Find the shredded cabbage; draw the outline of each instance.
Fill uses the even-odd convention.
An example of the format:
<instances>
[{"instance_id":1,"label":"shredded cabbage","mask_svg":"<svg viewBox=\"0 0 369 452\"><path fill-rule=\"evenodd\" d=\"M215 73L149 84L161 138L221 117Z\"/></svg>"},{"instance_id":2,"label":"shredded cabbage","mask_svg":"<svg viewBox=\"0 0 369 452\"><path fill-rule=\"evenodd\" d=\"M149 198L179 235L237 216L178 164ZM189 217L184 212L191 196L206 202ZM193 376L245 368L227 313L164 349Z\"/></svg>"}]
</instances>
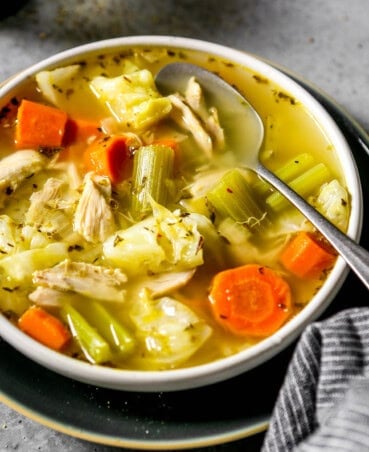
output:
<instances>
[{"instance_id":1,"label":"shredded cabbage","mask_svg":"<svg viewBox=\"0 0 369 452\"><path fill-rule=\"evenodd\" d=\"M127 229L119 231L108 238L103 245L103 253L108 262L121 268L129 275L139 275L191 269L203 264L203 238L197 227L197 220L190 214L185 216L178 210L172 212L151 200L153 215Z\"/></svg>"},{"instance_id":2,"label":"shredded cabbage","mask_svg":"<svg viewBox=\"0 0 369 452\"><path fill-rule=\"evenodd\" d=\"M342 230L345 230L347 226L349 215L349 198L347 190L339 183L337 179L335 179L330 182L324 184L321 188L316 201L316 208L337 227Z\"/></svg>"},{"instance_id":3,"label":"shredded cabbage","mask_svg":"<svg viewBox=\"0 0 369 452\"><path fill-rule=\"evenodd\" d=\"M210 336L212 331L210 327L206 324L188 307L173 298L165 297L153 300L149 297L147 292L143 291L139 299L135 301L131 310L130 316L134 324L137 329L136 334L143 348L143 353L137 354L137 364L140 368L159 369L164 369L173 368L184 362L199 349Z\"/></svg>"},{"instance_id":4,"label":"shredded cabbage","mask_svg":"<svg viewBox=\"0 0 369 452\"><path fill-rule=\"evenodd\" d=\"M156 88L152 73L146 69L142 69L129 74L124 74L117 77L110 78L103 76L94 77L90 83L91 89L98 99L105 103L115 118L129 130L133 130L145 129L153 125L167 115L171 109L171 101L166 97L162 97Z\"/></svg>"}]
</instances>

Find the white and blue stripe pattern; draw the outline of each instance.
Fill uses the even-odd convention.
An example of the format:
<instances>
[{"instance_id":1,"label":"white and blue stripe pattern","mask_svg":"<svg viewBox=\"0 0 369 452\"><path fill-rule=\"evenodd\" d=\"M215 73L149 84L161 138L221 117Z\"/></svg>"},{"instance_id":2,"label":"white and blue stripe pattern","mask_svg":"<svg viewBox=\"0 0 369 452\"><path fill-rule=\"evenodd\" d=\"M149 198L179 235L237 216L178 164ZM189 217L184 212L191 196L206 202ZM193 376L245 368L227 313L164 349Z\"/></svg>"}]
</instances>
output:
<instances>
[{"instance_id":1,"label":"white and blue stripe pattern","mask_svg":"<svg viewBox=\"0 0 369 452\"><path fill-rule=\"evenodd\" d=\"M305 330L298 343L287 372L285 380L279 394L264 441L262 452L271 452L304 451L309 452L332 451L338 452L342 451L353 452L369 451L369 308L353 308L341 312L326 320L314 323Z\"/></svg>"}]
</instances>

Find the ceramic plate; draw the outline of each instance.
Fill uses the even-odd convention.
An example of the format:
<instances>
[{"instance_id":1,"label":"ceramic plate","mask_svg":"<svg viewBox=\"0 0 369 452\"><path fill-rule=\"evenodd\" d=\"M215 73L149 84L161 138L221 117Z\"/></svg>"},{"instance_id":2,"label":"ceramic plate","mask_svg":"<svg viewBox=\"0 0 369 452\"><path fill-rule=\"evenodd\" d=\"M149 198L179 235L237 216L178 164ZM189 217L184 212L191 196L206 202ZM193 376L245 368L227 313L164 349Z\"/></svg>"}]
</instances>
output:
<instances>
[{"instance_id":1,"label":"ceramic plate","mask_svg":"<svg viewBox=\"0 0 369 452\"><path fill-rule=\"evenodd\" d=\"M268 362L236 378L204 388L171 393L140 393L117 391L99 388L76 382L47 370L26 358L0 339L0 353L2 364L0 368L0 401L37 422L72 436L107 445L150 450L172 450L207 446L226 443L244 438L244 447L259 433L264 432L295 345L289 347ZM330 99L313 87L298 79L325 107L336 121L348 141L357 162L359 170L363 171L369 165L369 137L355 122ZM354 275L350 273L339 294L325 313L325 317L339 310L352 306L352 290L359 292L356 304L365 299L366 291ZM363 183L364 203L369 201L369 179L361 173ZM364 228L361 243L369 249L369 230ZM369 221L364 213L364 223Z\"/></svg>"}]
</instances>

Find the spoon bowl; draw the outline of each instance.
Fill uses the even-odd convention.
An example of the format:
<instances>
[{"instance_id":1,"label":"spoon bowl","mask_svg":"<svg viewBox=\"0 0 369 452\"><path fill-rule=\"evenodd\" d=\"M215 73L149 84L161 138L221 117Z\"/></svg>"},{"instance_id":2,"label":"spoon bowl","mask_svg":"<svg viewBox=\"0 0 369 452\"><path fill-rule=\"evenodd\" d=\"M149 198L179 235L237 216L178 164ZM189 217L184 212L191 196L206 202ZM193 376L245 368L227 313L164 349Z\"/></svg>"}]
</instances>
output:
<instances>
[{"instance_id":1,"label":"spoon bowl","mask_svg":"<svg viewBox=\"0 0 369 452\"><path fill-rule=\"evenodd\" d=\"M341 256L369 290L369 252L359 245L335 226L301 196L261 163L259 159L259 153L264 135L264 127L261 118L252 106L240 92L216 74L194 64L184 63L171 63L162 68L156 76L156 84L161 93L166 95L175 92L184 92L187 82L193 76L201 86L209 103L217 108L224 120L222 122L226 130L236 132L229 135L237 138L230 144L236 154L242 155L243 167L254 171L283 195L315 226Z\"/></svg>"}]
</instances>

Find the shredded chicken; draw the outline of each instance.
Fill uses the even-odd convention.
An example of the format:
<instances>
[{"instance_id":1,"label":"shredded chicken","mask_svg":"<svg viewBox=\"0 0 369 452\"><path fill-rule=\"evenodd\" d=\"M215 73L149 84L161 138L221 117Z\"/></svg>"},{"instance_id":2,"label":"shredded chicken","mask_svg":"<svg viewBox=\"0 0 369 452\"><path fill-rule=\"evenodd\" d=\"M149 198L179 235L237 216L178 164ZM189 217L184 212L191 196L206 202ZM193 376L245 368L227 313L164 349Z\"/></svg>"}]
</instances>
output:
<instances>
[{"instance_id":1,"label":"shredded chicken","mask_svg":"<svg viewBox=\"0 0 369 452\"><path fill-rule=\"evenodd\" d=\"M131 287L133 292L143 288L148 289L152 298L156 298L167 294L186 285L190 280L193 276L196 270L194 269L180 272L175 272L161 273L153 275L140 277L132 280L131 283Z\"/></svg>"},{"instance_id":2,"label":"shredded chicken","mask_svg":"<svg viewBox=\"0 0 369 452\"><path fill-rule=\"evenodd\" d=\"M42 286L38 286L33 292L29 294L29 299L36 304L40 306L54 307L58 307L62 306L66 302L71 302L73 298L73 294ZM78 297L78 295L74 294L75 297Z\"/></svg>"},{"instance_id":3,"label":"shredded chicken","mask_svg":"<svg viewBox=\"0 0 369 452\"><path fill-rule=\"evenodd\" d=\"M173 94L168 96L171 101L172 105L171 118L182 127L190 132L193 136L195 140L208 158L212 158L213 144L210 135L207 133L200 120L188 105L183 97L179 94Z\"/></svg>"},{"instance_id":4,"label":"shredded chicken","mask_svg":"<svg viewBox=\"0 0 369 452\"><path fill-rule=\"evenodd\" d=\"M65 184L62 180L54 178L49 178L46 182L41 190L32 194L30 198L30 206L25 215L26 224L33 225L42 232L51 234L54 233L62 234L65 229L69 229L69 218L61 207L63 187Z\"/></svg>"},{"instance_id":5,"label":"shredded chicken","mask_svg":"<svg viewBox=\"0 0 369 452\"><path fill-rule=\"evenodd\" d=\"M94 243L102 242L116 230L116 225L112 210L110 206L111 196L111 184L108 178L103 176L98 176L92 173L87 173L84 179L83 190L75 212L73 226L74 231L78 232L88 241Z\"/></svg>"},{"instance_id":6,"label":"shredded chicken","mask_svg":"<svg viewBox=\"0 0 369 452\"><path fill-rule=\"evenodd\" d=\"M220 125L217 108L213 107L207 109L202 89L199 83L195 79L194 77L191 77L186 88L185 97L187 103L196 114L200 117L204 124L206 129L211 136L217 148L222 149L225 143L224 131Z\"/></svg>"},{"instance_id":7,"label":"shredded chicken","mask_svg":"<svg viewBox=\"0 0 369 452\"><path fill-rule=\"evenodd\" d=\"M40 171L48 165L50 160L39 152L32 150L23 150L12 153L0 161L0 207L3 207L8 196L12 194L27 178Z\"/></svg>"},{"instance_id":8,"label":"shredded chicken","mask_svg":"<svg viewBox=\"0 0 369 452\"><path fill-rule=\"evenodd\" d=\"M33 284L61 291L70 291L91 298L105 301L120 302L124 301L126 292L124 288L127 278L125 274L118 269L114 269L81 262L73 262L68 259L51 268L33 272Z\"/></svg>"}]
</instances>

